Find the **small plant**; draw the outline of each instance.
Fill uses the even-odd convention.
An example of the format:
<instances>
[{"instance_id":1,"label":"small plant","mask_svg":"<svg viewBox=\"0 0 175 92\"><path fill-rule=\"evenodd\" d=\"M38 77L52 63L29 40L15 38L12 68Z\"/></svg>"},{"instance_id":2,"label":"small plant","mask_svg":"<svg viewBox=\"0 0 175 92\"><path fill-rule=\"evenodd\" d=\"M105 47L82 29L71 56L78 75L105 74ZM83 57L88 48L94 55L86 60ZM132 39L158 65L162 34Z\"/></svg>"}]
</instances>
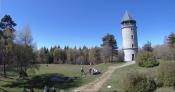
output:
<instances>
[{"instance_id":1,"label":"small plant","mask_svg":"<svg viewBox=\"0 0 175 92\"><path fill-rule=\"evenodd\" d=\"M154 92L154 91L157 87L155 81L151 78L146 76L146 74L144 74L136 72L132 72L128 73L123 79L123 83L124 89L125 92Z\"/></svg>"},{"instance_id":2,"label":"small plant","mask_svg":"<svg viewBox=\"0 0 175 92\"><path fill-rule=\"evenodd\" d=\"M158 79L162 82L164 86L173 86L173 85L175 82L175 62L162 62L159 67L158 69L158 73L157 76L158 74Z\"/></svg>"},{"instance_id":3,"label":"small plant","mask_svg":"<svg viewBox=\"0 0 175 92\"><path fill-rule=\"evenodd\" d=\"M152 67L160 65L159 64L159 63L156 59L156 57L152 54L154 53L150 52L145 51L147 52L143 51L145 52L140 52L137 54L136 61L137 64L142 67Z\"/></svg>"}]
</instances>

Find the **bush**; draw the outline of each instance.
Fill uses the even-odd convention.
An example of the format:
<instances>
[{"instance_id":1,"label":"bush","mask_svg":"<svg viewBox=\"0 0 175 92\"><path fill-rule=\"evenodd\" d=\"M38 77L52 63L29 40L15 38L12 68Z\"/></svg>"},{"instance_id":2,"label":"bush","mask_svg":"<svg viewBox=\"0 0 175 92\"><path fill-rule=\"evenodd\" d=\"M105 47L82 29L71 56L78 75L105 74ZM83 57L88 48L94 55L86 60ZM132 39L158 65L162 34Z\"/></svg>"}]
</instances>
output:
<instances>
[{"instance_id":1,"label":"bush","mask_svg":"<svg viewBox=\"0 0 175 92\"><path fill-rule=\"evenodd\" d=\"M159 63L156 59L156 58L153 54L152 52L140 52L137 54L136 61L136 62L139 66L144 67L152 67L160 65L159 64Z\"/></svg>"},{"instance_id":2,"label":"bush","mask_svg":"<svg viewBox=\"0 0 175 92\"><path fill-rule=\"evenodd\" d=\"M123 82L124 90L126 92L154 92L154 91L157 87L155 82L152 78L148 77L146 77L146 74L136 73L138 72L131 72L133 73L129 73L123 78Z\"/></svg>"},{"instance_id":3,"label":"bush","mask_svg":"<svg viewBox=\"0 0 175 92\"><path fill-rule=\"evenodd\" d=\"M159 67L158 70L158 79L162 82L164 86L173 86L173 85L175 82L175 62L162 62Z\"/></svg>"}]
</instances>

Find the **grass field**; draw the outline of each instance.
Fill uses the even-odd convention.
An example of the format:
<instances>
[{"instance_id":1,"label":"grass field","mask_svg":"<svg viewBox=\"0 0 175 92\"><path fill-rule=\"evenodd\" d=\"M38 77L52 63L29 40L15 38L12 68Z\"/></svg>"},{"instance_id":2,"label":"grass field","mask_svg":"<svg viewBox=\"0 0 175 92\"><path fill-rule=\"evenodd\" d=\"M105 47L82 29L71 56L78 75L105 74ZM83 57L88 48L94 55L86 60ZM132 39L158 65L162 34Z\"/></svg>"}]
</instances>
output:
<instances>
[{"instance_id":1,"label":"grass field","mask_svg":"<svg viewBox=\"0 0 175 92\"><path fill-rule=\"evenodd\" d=\"M49 65L41 64L39 69L34 72L36 73L31 73L29 72L30 77L29 78L30 81L16 80L18 79L17 76L16 72L12 69L9 68L10 71L8 72L9 78L4 79L3 77L0 77L0 92L21 92L23 87L23 86L27 86L31 81L37 81L34 83L40 86L38 87L36 87L35 90L37 92L42 92L43 87L45 84L44 80L51 76L58 76L69 77L74 78L72 77L77 77L77 79L70 83L62 83L57 85L57 90L58 92L63 89L66 92L68 92L73 89L86 84L94 80L100 76L102 75L97 75L93 76L88 74L88 70L90 66L84 66L84 67L86 74L85 76L81 77L80 75L80 71L81 65L77 65L59 64L51 64ZM133 65L127 66L116 70L111 77L102 87L99 91L100 92L113 92L115 91L120 92L124 92L122 84L122 77L127 73L132 71L136 71L143 72L151 74L151 76L155 76L156 72L156 71L158 67L150 68L143 68L139 67L135 64ZM117 64L98 64L100 65L95 65L93 66L103 73L106 71L109 66L115 65ZM155 91L158 92L175 92L173 89L174 88L159 88ZM16 83L16 87L11 87L12 84ZM111 87L109 90L107 87L109 84Z\"/></svg>"},{"instance_id":2,"label":"grass field","mask_svg":"<svg viewBox=\"0 0 175 92\"><path fill-rule=\"evenodd\" d=\"M150 68L143 68L139 67L135 64L133 65L129 65L131 66L124 67L115 71L111 77L102 87L99 91L100 92L113 92L115 91L120 92L124 92L122 84L122 78L125 74L129 72L134 71L149 73L149 76L151 73L151 76L155 76L156 72L156 71L158 67ZM172 89L174 88L159 88L155 91L158 92L175 92L175 90ZM111 88L107 88L107 86L109 86L110 84Z\"/></svg>"},{"instance_id":3,"label":"grass field","mask_svg":"<svg viewBox=\"0 0 175 92\"><path fill-rule=\"evenodd\" d=\"M84 66L85 71L87 74L85 76L81 77L80 75L80 71L81 65L77 65L59 64L52 64L48 65L42 64L39 69L34 72L36 73L29 73L30 77L29 80L31 81L15 80L17 79L17 75L15 71L12 71L8 72L9 78L4 79L3 77L0 77L0 92L21 92L23 87L23 86L27 86L29 82L35 81L37 82L33 82L39 87L35 88L35 91L38 92L42 92L42 89L45 84L44 80L51 76L57 76L72 77L70 78L76 77L77 79L73 81L75 82L69 83L64 83L57 86L57 91L60 91L62 89L66 90L66 92L74 88L88 83L99 77L101 75L97 75L93 76L88 74L88 70L90 66ZM103 73L104 72L107 70L108 66L114 65L116 64L101 64L92 66L96 68ZM37 76L39 76L39 77L36 81ZM12 86L15 85L15 87Z\"/></svg>"}]
</instances>

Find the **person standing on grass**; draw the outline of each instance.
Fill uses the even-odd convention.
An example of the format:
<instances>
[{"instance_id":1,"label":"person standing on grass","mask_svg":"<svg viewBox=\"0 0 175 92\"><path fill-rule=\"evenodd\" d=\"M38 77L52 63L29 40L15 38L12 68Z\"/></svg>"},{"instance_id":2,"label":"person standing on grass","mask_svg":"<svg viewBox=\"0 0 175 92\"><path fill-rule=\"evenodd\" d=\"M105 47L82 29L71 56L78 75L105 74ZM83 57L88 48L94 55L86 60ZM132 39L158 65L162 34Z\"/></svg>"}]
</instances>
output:
<instances>
[{"instance_id":1,"label":"person standing on grass","mask_svg":"<svg viewBox=\"0 0 175 92\"><path fill-rule=\"evenodd\" d=\"M44 89L44 91L42 92L50 92L49 88L47 87L49 86L45 86Z\"/></svg>"},{"instance_id":2,"label":"person standing on grass","mask_svg":"<svg viewBox=\"0 0 175 92\"><path fill-rule=\"evenodd\" d=\"M92 68L89 69L89 74L92 75Z\"/></svg>"},{"instance_id":3,"label":"person standing on grass","mask_svg":"<svg viewBox=\"0 0 175 92\"><path fill-rule=\"evenodd\" d=\"M52 87L51 92L56 92L56 91L55 87Z\"/></svg>"},{"instance_id":4,"label":"person standing on grass","mask_svg":"<svg viewBox=\"0 0 175 92\"><path fill-rule=\"evenodd\" d=\"M81 76L85 75L85 73L82 65L80 72L81 72Z\"/></svg>"},{"instance_id":5,"label":"person standing on grass","mask_svg":"<svg viewBox=\"0 0 175 92\"><path fill-rule=\"evenodd\" d=\"M29 92L35 92L33 88L32 89L31 87Z\"/></svg>"},{"instance_id":6,"label":"person standing on grass","mask_svg":"<svg viewBox=\"0 0 175 92\"><path fill-rule=\"evenodd\" d=\"M26 88L24 87L22 91L23 92L28 92Z\"/></svg>"}]
</instances>

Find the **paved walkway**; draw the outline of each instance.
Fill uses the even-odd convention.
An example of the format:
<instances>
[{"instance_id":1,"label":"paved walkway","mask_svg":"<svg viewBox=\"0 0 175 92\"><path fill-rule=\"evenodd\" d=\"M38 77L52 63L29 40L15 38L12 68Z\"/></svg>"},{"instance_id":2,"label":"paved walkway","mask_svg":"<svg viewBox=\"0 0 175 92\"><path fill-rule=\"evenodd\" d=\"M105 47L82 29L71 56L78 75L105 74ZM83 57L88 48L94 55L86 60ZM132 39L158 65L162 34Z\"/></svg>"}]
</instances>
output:
<instances>
[{"instance_id":1,"label":"paved walkway","mask_svg":"<svg viewBox=\"0 0 175 92\"><path fill-rule=\"evenodd\" d=\"M119 65L114 66L110 66L106 72L104 73L98 78L96 80L89 83L76 89L76 90L73 91L76 92L97 92L109 78L110 78L112 74L115 70L129 65L134 64L134 62L129 62L124 64L123 64L119 66Z\"/></svg>"}]
</instances>

